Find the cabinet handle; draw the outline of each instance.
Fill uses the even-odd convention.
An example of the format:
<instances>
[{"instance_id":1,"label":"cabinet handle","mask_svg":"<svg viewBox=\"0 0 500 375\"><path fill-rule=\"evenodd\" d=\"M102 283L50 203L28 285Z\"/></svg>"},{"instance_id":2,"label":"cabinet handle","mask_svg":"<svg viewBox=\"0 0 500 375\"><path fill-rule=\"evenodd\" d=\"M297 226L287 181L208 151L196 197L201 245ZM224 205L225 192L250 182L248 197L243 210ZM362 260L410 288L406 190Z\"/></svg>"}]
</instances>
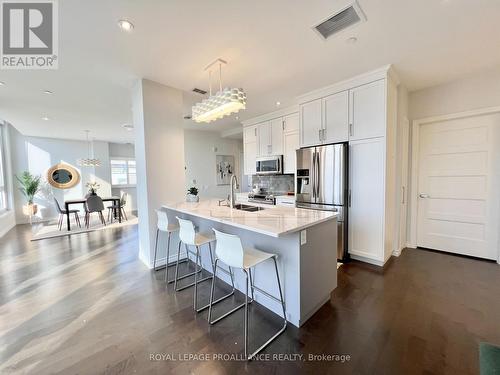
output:
<instances>
[{"instance_id":1,"label":"cabinet handle","mask_svg":"<svg viewBox=\"0 0 500 375\"><path fill-rule=\"evenodd\" d=\"M254 128L254 134L256 138L257 135L257 128Z\"/></svg>"},{"instance_id":2,"label":"cabinet handle","mask_svg":"<svg viewBox=\"0 0 500 375\"><path fill-rule=\"evenodd\" d=\"M325 141L326 138L325 133L326 129L322 129L322 141Z\"/></svg>"},{"instance_id":3,"label":"cabinet handle","mask_svg":"<svg viewBox=\"0 0 500 375\"><path fill-rule=\"evenodd\" d=\"M283 119L282 124L282 130L285 130L285 122Z\"/></svg>"},{"instance_id":4,"label":"cabinet handle","mask_svg":"<svg viewBox=\"0 0 500 375\"><path fill-rule=\"evenodd\" d=\"M402 198L401 203L404 204L405 204L405 186L402 186Z\"/></svg>"},{"instance_id":5,"label":"cabinet handle","mask_svg":"<svg viewBox=\"0 0 500 375\"><path fill-rule=\"evenodd\" d=\"M321 137L322 131L322 129L319 129L318 132L319 141L323 140L322 139L322 135Z\"/></svg>"},{"instance_id":6,"label":"cabinet handle","mask_svg":"<svg viewBox=\"0 0 500 375\"><path fill-rule=\"evenodd\" d=\"M351 207L351 191L349 188L348 193L348 207Z\"/></svg>"},{"instance_id":7,"label":"cabinet handle","mask_svg":"<svg viewBox=\"0 0 500 375\"><path fill-rule=\"evenodd\" d=\"M349 125L349 135L352 136L353 136L353 125L351 122Z\"/></svg>"}]
</instances>

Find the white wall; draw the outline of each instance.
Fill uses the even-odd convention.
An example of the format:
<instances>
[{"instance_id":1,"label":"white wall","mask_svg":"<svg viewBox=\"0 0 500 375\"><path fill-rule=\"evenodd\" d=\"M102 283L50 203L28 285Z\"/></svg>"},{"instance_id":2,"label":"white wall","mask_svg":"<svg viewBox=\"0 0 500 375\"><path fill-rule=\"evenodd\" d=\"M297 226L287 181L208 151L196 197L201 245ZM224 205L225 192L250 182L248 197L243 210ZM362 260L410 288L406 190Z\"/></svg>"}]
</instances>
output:
<instances>
[{"instance_id":1,"label":"white wall","mask_svg":"<svg viewBox=\"0 0 500 375\"><path fill-rule=\"evenodd\" d=\"M227 197L229 193L229 185L216 186L216 155L230 155L234 156L235 162L235 173L237 177L241 176L240 153L243 148L242 141L234 139L221 138L218 133L207 131L185 130L184 134L185 148L184 152L185 156L186 174L186 190L193 185L199 188L199 194L201 198L213 197L222 199ZM195 185L192 180L196 180ZM213 151L216 147L217 151Z\"/></svg>"},{"instance_id":2,"label":"white wall","mask_svg":"<svg viewBox=\"0 0 500 375\"><path fill-rule=\"evenodd\" d=\"M109 142L109 156L110 160L114 158L135 158L135 149L133 144L129 143L117 143ZM124 209L128 212L137 210L137 191L136 187L112 187L112 194L115 196L120 196L124 193L128 194L127 199L127 203Z\"/></svg>"},{"instance_id":3,"label":"white wall","mask_svg":"<svg viewBox=\"0 0 500 375\"><path fill-rule=\"evenodd\" d=\"M474 109L498 106L500 105L500 66L495 68L483 71L446 84L413 92L410 95L410 116L412 120L461 112Z\"/></svg>"},{"instance_id":4,"label":"white wall","mask_svg":"<svg viewBox=\"0 0 500 375\"><path fill-rule=\"evenodd\" d=\"M135 146L137 169L137 183L139 230L139 257L148 267L152 267L154 252L155 236L157 219L155 209L159 209L164 202L184 200L185 194L185 177L183 115L183 96L182 91L148 80L144 79L137 81L132 91L133 114L136 139ZM165 249L165 245L160 242L159 248ZM171 243L177 243L175 235ZM161 256L165 262L164 252Z\"/></svg>"},{"instance_id":5,"label":"white wall","mask_svg":"<svg viewBox=\"0 0 500 375\"><path fill-rule=\"evenodd\" d=\"M39 206L38 218L42 220L53 218L57 216L53 201L54 196L61 203L68 199L83 197L87 192L85 184L90 181L95 181L100 184L99 195L104 196L111 196L110 173L108 142L94 141L94 154L102 163L100 167L77 167L77 159L87 156L87 143L83 141L65 140L24 136L11 126L10 132L13 175L20 175L24 170L36 175L41 175L45 182L42 190L35 199L35 203ZM46 183L45 174L50 167L60 162L64 162L73 166L80 172L81 178L78 185L70 189L56 189ZM14 187L14 205L17 223L23 223L28 222L28 218L22 214L22 206L26 203L24 196L18 191L16 181Z\"/></svg>"}]
</instances>

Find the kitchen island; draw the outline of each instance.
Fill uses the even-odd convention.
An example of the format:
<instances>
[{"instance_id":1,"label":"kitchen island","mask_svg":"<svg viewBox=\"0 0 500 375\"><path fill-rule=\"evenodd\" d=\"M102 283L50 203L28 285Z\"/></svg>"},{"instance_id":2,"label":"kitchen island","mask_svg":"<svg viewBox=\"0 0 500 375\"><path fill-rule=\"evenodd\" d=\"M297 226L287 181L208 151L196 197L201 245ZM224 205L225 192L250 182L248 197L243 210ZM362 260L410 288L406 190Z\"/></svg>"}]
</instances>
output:
<instances>
[{"instance_id":1,"label":"kitchen island","mask_svg":"<svg viewBox=\"0 0 500 375\"><path fill-rule=\"evenodd\" d=\"M191 220L201 232L209 232L214 228L227 233L239 235L244 247L252 247L278 255L278 264L286 306L287 320L298 328L325 303L330 299L330 295L337 285L337 221L337 213L287 207L270 206L258 211L248 211L219 205L218 200L207 200L196 203L168 203L163 206L172 221L177 216ZM276 296L279 296L272 261L258 266L254 273L254 284ZM256 291L255 300L277 314L282 315L280 304ZM235 270L235 287L241 291L245 291L245 277L241 271ZM202 251L202 264L208 270L212 272L208 251ZM230 280L229 276L218 272L217 276L229 284Z\"/></svg>"}]
</instances>

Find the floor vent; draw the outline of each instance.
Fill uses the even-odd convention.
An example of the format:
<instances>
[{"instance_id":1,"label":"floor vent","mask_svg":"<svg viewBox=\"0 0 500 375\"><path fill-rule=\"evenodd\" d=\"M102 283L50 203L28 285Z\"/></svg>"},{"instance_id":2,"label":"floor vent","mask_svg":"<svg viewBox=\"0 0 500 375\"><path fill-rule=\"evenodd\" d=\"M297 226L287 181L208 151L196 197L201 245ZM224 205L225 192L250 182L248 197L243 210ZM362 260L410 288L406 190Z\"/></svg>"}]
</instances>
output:
<instances>
[{"instance_id":1,"label":"floor vent","mask_svg":"<svg viewBox=\"0 0 500 375\"><path fill-rule=\"evenodd\" d=\"M192 91L199 94L203 95L207 94L207 91L197 88L194 88Z\"/></svg>"},{"instance_id":2,"label":"floor vent","mask_svg":"<svg viewBox=\"0 0 500 375\"><path fill-rule=\"evenodd\" d=\"M337 33L350 27L361 22L366 21L366 17L356 1L354 3L336 13L320 23L313 28L325 39L326 39Z\"/></svg>"}]
</instances>

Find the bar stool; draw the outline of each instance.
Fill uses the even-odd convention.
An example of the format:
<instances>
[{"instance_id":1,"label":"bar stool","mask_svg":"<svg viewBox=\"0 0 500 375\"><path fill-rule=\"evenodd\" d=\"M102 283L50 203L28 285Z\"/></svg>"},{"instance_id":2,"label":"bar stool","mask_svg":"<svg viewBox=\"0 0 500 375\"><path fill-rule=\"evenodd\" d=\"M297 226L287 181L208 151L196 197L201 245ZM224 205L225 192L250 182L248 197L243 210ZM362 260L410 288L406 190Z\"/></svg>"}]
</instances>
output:
<instances>
[{"instance_id":1,"label":"bar stool","mask_svg":"<svg viewBox=\"0 0 500 375\"><path fill-rule=\"evenodd\" d=\"M165 274L165 282L171 283L175 280L168 280L168 272L169 268L177 264L177 263L169 265L170 243L172 233L179 231L179 226L174 223L169 223L168 216L166 211L157 209L156 211L157 215L157 225L155 243L155 247L153 267L154 271L156 271L156 263L157 253L159 234L161 232L168 234L167 245L166 257ZM180 241L179 244L180 247Z\"/></svg>"},{"instance_id":2,"label":"bar stool","mask_svg":"<svg viewBox=\"0 0 500 375\"><path fill-rule=\"evenodd\" d=\"M212 310L212 303L215 284L215 271L212 283L208 315L208 322L212 325L243 307L245 307L244 321L244 345L245 357L250 360L282 333L285 331L287 325L285 305L282 292L276 259L277 255L250 248L243 248L239 236L224 233L213 229L215 233L217 242L216 249L215 270L219 261L221 261L230 267L241 269L245 274L246 278L246 284L245 303L238 306L213 321L211 320ZM253 299L253 294L255 290L276 301L281 303L283 311L283 327L255 351L249 357L248 352L248 298L249 280ZM280 295L279 299L267 292L255 286L252 280L251 269L269 259L273 259L274 263L278 287Z\"/></svg>"},{"instance_id":3,"label":"bar stool","mask_svg":"<svg viewBox=\"0 0 500 375\"><path fill-rule=\"evenodd\" d=\"M215 241L215 237L212 233L205 234L197 233L194 224L189 220L183 219L176 217L180 226L179 237L180 241L178 251L177 260L174 283L174 289L176 292L194 286L194 308L197 313L209 307L209 304L202 307L198 308L198 284L202 282L213 278L215 273L215 268L211 246L211 242ZM186 255L190 254L196 256L195 264L195 272L178 277L178 267L180 256L181 241L184 245L186 250ZM198 280L198 274L202 269L200 249L204 244L208 244L210 256L210 260L212 267L212 275L206 277ZM235 290L233 274L230 266L228 271L220 267L219 268L220 270L231 276L232 291L228 294L212 302L213 303L219 302L233 295ZM194 282L180 288L177 288L178 279L179 280L194 274ZM195 247L196 253L190 250L188 246ZM199 270L196 269L198 265Z\"/></svg>"}]
</instances>

